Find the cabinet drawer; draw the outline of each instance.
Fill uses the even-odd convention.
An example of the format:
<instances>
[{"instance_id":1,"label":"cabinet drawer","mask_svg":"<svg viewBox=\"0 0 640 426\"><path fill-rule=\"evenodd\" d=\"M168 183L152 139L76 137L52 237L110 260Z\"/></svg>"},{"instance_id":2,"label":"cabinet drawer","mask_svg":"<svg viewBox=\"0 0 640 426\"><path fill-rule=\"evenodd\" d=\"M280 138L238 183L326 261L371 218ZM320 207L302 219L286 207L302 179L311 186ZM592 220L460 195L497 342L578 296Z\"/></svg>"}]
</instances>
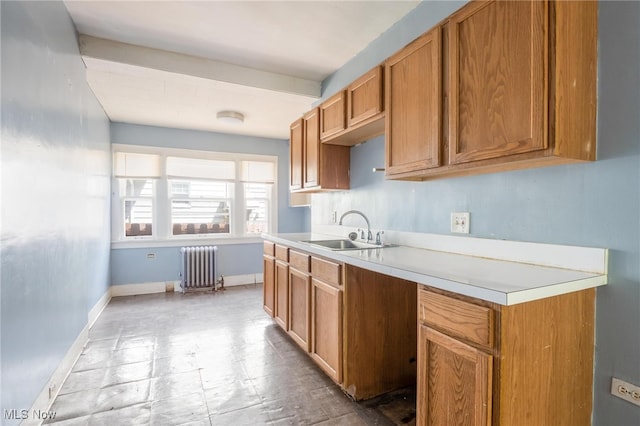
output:
<instances>
[{"instance_id":1,"label":"cabinet drawer","mask_svg":"<svg viewBox=\"0 0 640 426\"><path fill-rule=\"evenodd\" d=\"M421 290L419 294L419 321L445 332L450 335L460 337L468 341L489 347L493 347L494 342L495 316L493 309L427 291Z\"/></svg>"},{"instance_id":2,"label":"cabinet drawer","mask_svg":"<svg viewBox=\"0 0 640 426\"><path fill-rule=\"evenodd\" d=\"M300 271L307 273L309 272L310 262L310 256L306 254L292 250L290 250L289 255L289 265L294 268Z\"/></svg>"},{"instance_id":3,"label":"cabinet drawer","mask_svg":"<svg viewBox=\"0 0 640 426\"><path fill-rule=\"evenodd\" d=\"M275 257L279 260L283 260L281 261L288 262L289 260L289 248L287 247L276 244L275 249Z\"/></svg>"},{"instance_id":4,"label":"cabinet drawer","mask_svg":"<svg viewBox=\"0 0 640 426\"><path fill-rule=\"evenodd\" d=\"M314 257L311 257L311 273L313 277L333 286L339 286L342 284L341 275L341 264Z\"/></svg>"},{"instance_id":5,"label":"cabinet drawer","mask_svg":"<svg viewBox=\"0 0 640 426\"><path fill-rule=\"evenodd\" d=\"M271 242L265 241L263 243L263 250L265 255L274 256L275 254L275 244Z\"/></svg>"}]
</instances>

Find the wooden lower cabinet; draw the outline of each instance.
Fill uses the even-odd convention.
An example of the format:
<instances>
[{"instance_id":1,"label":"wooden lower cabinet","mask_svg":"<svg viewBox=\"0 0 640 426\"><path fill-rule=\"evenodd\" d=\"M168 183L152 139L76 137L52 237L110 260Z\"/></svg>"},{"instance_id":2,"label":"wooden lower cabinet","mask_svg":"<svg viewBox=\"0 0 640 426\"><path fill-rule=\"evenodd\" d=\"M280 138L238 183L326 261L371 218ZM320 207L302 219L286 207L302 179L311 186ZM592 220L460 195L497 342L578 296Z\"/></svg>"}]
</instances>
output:
<instances>
[{"instance_id":1,"label":"wooden lower cabinet","mask_svg":"<svg viewBox=\"0 0 640 426\"><path fill-rule=\"evenodd\" d=\"M417 425L444 425L546 426L567 425L587 425L591 424L593 371L595 288L508 306L503 306L425 287L420 289L418 297L418 325L419 331L417 409Z\"/></svg>"},{"instance_id":2,"label":"wooden lower cabinet","mask_svg":"<svg viewBox=\"0 0 640 426\"><path fill-rule=\"evenodd\" d=\"M310 312L311 278L308 273L300 271L290 266L289 271L289 325L288 332L295 342L308 352L310 349Z\"/></svg>"},{"instance_id":3,"label":"wooden lower cabinet","mask_svg":"<svg viewBox=\"0 0 640 426\"><path fill-rule=\"evenodd\" d=\"M275 309L275 244L271 242L265 241L263 243L263 269L264 273L263 280L263 307L269 316L274 317Z\"/></svg>"},{"instance_id":4,"label":"wooden lower cabinet","mask_svg":"<svg viewBox=\"0 0 640 426\"><path fill-rule=\"evenodd\" d=\"M287 263L280 260L275 260L275 301L274 320L285 330L289 330L289 267Z\"/></svg>"},{"instance_id":5,"label":"wooden lower cabinet","mask_svg":"<svg viewBox=\"0 0 640 426\"><path fill-rule=\"evenodd\" d=\"M263 255L263 269L264 273L263 282L263 309L272 317L274 316L275 298L275 258L267 255Z\"/></svg>"},{"instance_id":6,"label":"wooden lower cabinet","mask_svg":"<svg viewBox=\"0 0 640 426\"><path fill-rule=\"evenodd\" d=\"M416 327L417 283L395 278L326 259L297 250L289 249L287 263L276 255L275 266L275 296L274 319L311 357L346 393L356 400L368 399L390 391L414 384L416 379L417 333ZM269 270L267 265L264 272L267 282Z\"/></svg>"},{"instance_id":7,"label":"wooden lower cabinet","mask_svg":"<svg viewBox=\"0 0 640 426\"><path fill-rule=\"evenodd\" d=\"M336 383L342 383L342 339L343 291L339 288L314 278L312 282L312 336L311 353L314 360Z\"/></svg>"},{"instance_id":8,"label":"wooden lower cabinet","mask_svg":"<svg viewBox=\"0 0 640 426\"><path fill-rule=\"evenodd\" d=\"M417 283L377 273L350 265L345 265L344 321L343 356L344 360L343 389L353 398L357 400L366 399L416 383L417 334L416 319L416 311Z\"/></svg>"},{"instance_id":9,"label":"wooden lower cabinet","mask_svg":"<svg viewBox=\"0 0 640 426\"><path fill-rule=\"evenodd\" d=\"M416 402L420 406L418 424L425 425L491 425L491 394L493 357L487 353L448 336L424 325L419 325L418 358L420 362L418 369L418 380L420 391L420 399Z\"/></svg>"}]
</instances>

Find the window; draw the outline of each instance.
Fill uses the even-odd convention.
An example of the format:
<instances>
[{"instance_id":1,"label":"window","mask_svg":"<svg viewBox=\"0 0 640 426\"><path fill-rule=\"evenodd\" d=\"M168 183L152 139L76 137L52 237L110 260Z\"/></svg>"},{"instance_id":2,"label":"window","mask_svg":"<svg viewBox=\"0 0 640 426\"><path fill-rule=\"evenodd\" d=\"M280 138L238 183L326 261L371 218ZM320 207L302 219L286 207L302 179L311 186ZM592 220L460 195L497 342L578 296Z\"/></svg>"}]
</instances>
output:
<instances>
[{"instance_id":1,"label":"window","mask_svg":"<svg viewBox=\"0 0 640 426\"><path fill-rule=\"evenodd\" d=\"M218 153L161 148L123 146L114 144L114 195L120 201L114 204L113 227L113 241L143 239L162 240L198 238L206 237L213 238L252 236L273 230L276 220L276 193L275 188L277 164L275 156Z\"/></svg>"},{"instance_id":2,"label":"window","mask_svg":"<svg viewBox=\"0 0 640 426\"><path fill-rule=\"evenodd\" d=\"M233 184L219 181L197 181L170 180L171 217L172 235L197 234L229 234L230 230L231 206L233 195Z\"/></svg>"},{"instance_id":3,"label":"window","mask_svg":"<svg viewBox=\"0 0 640 426\"><path fill-rule=\"evenodd\" d=\"M248 234L257 234L268 231L269 205L272 184L256 183L245 183L244 188L246 203L246 209L245 232Z\"/></svg>"},{"instance_id":4,"label":"window","mask_svg":"<svg viewBox=\"0 0 640 426\"><path fill-rule=\"evenodd\" d=\"M245 203L245 219L244 232L248 234L256 234L269 231L269 224L271 200L275 178L275 163L252 161L241 161L241 179L243 182L243 188Z\"/></svg>"},{"instance_id":5,"label":"window","mask_svg":"<svg viewBox=\"0 0 640 426\"><path fill-rule=\"evenodd\" d=\"M152 236L153 214L153 180L149 179L120 179L120 193L124 195L122 202L124 221L124 233L126 237L147 236Z\"/></svg>"}]
</instances>

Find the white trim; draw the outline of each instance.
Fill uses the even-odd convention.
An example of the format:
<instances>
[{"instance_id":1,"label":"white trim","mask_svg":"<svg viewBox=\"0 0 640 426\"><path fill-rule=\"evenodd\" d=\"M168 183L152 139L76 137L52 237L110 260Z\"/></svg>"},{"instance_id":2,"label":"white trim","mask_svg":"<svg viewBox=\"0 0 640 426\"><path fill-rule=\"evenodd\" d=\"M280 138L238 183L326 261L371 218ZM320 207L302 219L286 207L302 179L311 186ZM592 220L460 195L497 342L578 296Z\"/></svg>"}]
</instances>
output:
<instances>
[{"instance_id":1,"label":"white trim","mask_svg":"<svg viewBox=\"0 0 640 426\"><path fill-rule=\"evenodd\" d=\"M264 241L258 233L256 236L246 237L217 238L205 237L197 237L182 239L154 240L143 240L117 241L111 243L111 249L149 248L168 247L196 246L201 245L229 245L252 244L260 244Z\"/></svg>"},{"instance_id":2,"label":"white trim","mask_svg":"<svg viewBox=\"0 0 640 426\"><path fill-rule=\"evenodd\" d=\"M62 385L70 373L74 365L81 353L88 340L89 327L88 323L82 330L79 335L71 346L58 366L37 397L28 413L29 418L20 423L24 426L40 425L44 419L39 419L32 413L37 412L48 412L53 402L57 396ZM53 391L50 398L49 389L53 386Z\"/></svg>"},{"instance_id":3,"label":"white trim","mask_svg":"<svg viewBox=\"0 0 640 426\"><path fill-rule=\"evenodd\" d=\"M252 284L261 283L263 280L261 272L254 274L247 274L227 276L223 276L224 280L224 286L227 287L235 286Z\"/></svg>"},{"instance_id":4,"label":"white trim","mask_svg":"<svg viewBox=\"0 0 640 426\"><path fill-rule=\"evenodd\" d=\"M91 328L111 299L112 298L111 291L111 287L110 287L89 312L88 315L88 327Z\"/></svg>"},{"instance_id":5,"label":"white trim","mask_svg":"<svg viewBox=\"0 0 640 426\"><path fill-rule=\"evenodd\" d=\"M113 285L110 287L111 291L111 296L114 297L137 295L160 293L166 292L167 282L147 282L145 283L130 284L118 285Z\"/></svg>"}]
</instances>

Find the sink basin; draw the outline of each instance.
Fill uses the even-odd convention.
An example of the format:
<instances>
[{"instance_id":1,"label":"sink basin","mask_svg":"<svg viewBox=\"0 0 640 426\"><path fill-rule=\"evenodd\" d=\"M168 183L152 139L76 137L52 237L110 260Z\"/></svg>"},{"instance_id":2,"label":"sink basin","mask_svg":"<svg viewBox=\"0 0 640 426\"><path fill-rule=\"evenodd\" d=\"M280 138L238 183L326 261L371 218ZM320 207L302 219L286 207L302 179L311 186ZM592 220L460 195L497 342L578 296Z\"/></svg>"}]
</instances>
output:
<instances>
[{"instance_id":1,"label":"sink basin","mask_svg":"<svg viewBox=\"0 0 640 426\"><path fill-rule=\"evenodd\" d=\"M299 241L313 245L318 246L329 249L335 251L352 250L373 249L382 248L383 246L356 241L352 241L348 239L335 239L331 240L317 240Z\"/></svg>"}]
</instances>

